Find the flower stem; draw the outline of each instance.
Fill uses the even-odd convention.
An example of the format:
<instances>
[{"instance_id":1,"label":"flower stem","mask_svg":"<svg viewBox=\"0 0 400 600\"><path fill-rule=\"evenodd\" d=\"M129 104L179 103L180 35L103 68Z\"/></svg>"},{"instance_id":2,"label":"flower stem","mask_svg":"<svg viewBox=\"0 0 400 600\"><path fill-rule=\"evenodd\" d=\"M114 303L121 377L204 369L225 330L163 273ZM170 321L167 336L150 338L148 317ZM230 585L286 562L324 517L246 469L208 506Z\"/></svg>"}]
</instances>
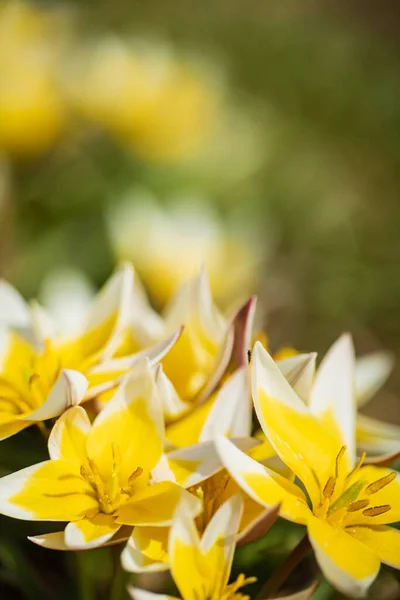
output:
<instances>
[{"instance_id":1,"label":"flower stem","mask_svg":"<svg viewBox=\"0 0 400 600\"><path fill-rule=\"evenodd\" d=\"M273 598L301 561L310 549L310 542L306 533L304 536L287 557L283 563L276 569L270 578L263 587L259 595L259 598L265 600L269 598Z\"/></svg>"}]
</instances>

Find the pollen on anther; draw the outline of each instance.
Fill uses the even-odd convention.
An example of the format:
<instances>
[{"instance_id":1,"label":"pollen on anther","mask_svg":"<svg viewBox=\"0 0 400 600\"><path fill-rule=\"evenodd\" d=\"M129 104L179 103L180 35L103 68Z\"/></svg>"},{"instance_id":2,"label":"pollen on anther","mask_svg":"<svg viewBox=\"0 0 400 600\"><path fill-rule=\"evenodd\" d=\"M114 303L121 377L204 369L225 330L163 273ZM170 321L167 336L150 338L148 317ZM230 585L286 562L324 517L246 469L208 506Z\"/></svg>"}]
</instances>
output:
<instances>
[{"instance_id":1,"label":"pollen on anther","mask_svg":"<svg viewBox=\"0 0 400 600\"><path fill-rule=\"evenodd\" d=\"M367 494L373 494L377 492L387 485L391 483L396 477L396 472L392 472L387 475L370 484L365 490L366 495Z\"/></svg>"},{"instance_id":2,"label":"pollen on anther","mask_svg":"<svg viewBox=\"0 0 400 600\"><path fill-rule=\"evenodd\" d=\"M336 483L336 479L333 477L329 477L329 478L326 483L323 490L323 495L325 498L329 498L333 495Z\"/></svg>"},{"instance_id":3,"label":"pollen on anther","mask_svg":"<svg viewBox=\"0 0 400 600\"><path fill-rule=\"evenodd\" d=\"M363 510L363 515L366 516L372 517L380 515L385 513L391 510L391 505L380 505Z\"/></svg>"},{"instance_id":4,"label":"pollen on anther","mask_svg":"<svg viewBox=\"0 0 400 600\"><path fill-rule=\"evenodd\" d=\"M363 499L352 503L347 507L347 511L350 512L355 512L359 510L363 509L367 507L369 503L369 499Z\"/></svg>"}]
</instances>

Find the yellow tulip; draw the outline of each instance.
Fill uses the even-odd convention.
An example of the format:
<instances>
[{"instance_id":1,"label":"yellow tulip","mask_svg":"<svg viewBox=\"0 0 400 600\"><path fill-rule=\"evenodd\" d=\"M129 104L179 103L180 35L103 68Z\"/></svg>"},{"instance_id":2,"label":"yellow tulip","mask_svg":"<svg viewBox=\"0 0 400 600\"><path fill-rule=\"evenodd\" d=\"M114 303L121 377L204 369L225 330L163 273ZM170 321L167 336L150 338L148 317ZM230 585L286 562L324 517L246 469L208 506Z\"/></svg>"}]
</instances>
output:
<instances>
[{"instance_id":1,"label":"yellow tulip","mask_svg":"<svg viewBox=\"0 0 400 600\"><path fill-rule=\"evenodd\" d=\"M234 552L236 535L241 518L242 504L240 496L234 496L222 505L216 512L200 538L194 521L184 505L178 507L172 525L168 545L171 558L171 572L183 600L250 600L250 597L240 592L243 587L255 581L254 577L248 578L240 574L236 581L228 584ZM129 588L130 595L135 600L161 600L174 597L154 594L135 588Z\"/></svg>"},{"instance_id":2,"label":"yellow tulip","mask_svg":"<svg viewBox=\"0 0 400 600\"><path fill-rule=\"evenodd\" d=\"M201 502L173 481L163 462L164 430L162 411L149 361L143 360L137 364L106 407L96 418L92 426L84 409L78 406L69 409L59 419L52 430L48 444L50 460L29 467L0 479L0 512L11 517L27 520L50 521L70 521L64 532L40 536L32 540L43 545L67 549L88 548L104 544L116 535L122 525L137 526L165 526L170 523L177 504L184 499L192 514L197 514L201 507Z\"/></svg>"},{"instance_id":3,"label":"yellow tulip","mask_svg":"<svg viewBox=\"0 0 400 600\"><path fill-rule=\"evenodd\" d=\"M400 569L400 532L389 525L400 520L400 481L394 470L363 465L364 455L357 461L355 453L355 404L353 397L354 354L349 336L344 336L336 346L333 355L314 386L311 402L312 411L306 406L286 380L273 360L259 342L255 346L252 360L253 368L252 377L254 406L262 429L281 460L291 469L302 483L307 492L307 497L302 488L241 452L225 438L219 437L216 443L222 461L241 488L257 502L268 507L280 502L280 515L291 521L306 525L310 541L325 577L342 592L355 597L362 596L378 574L381 562Z\"/></svg>"},{"instance_id":4,"label":"yellow tulip","mask_svg":"<svg viewBox=\"0 0 400 600\"><path fill-rule=\"evenodd\" d=\"M60 87L57 81L56 67L57 49L57 29L55 21L50 15L36 9L30 4L17 1L5 2L0 11L0 147L11 154L24 155L40 153L48 148L60 134L66 122L66 110Z\"/></svg>"}]
</instances>

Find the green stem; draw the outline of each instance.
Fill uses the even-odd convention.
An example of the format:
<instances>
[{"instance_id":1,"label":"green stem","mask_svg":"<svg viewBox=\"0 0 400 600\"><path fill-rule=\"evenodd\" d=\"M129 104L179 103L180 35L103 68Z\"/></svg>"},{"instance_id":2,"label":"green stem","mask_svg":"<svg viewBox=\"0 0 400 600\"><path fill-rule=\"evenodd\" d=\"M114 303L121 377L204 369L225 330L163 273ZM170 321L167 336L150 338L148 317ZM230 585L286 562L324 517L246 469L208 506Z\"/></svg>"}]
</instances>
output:
<instances>
[{"instance_id":1,"label":"green stem","mask_svg":"<svg viewBox=\"0 0 400 600\"><path fill-rule=\"evenodd\" d=\"M126 595L126 587L128 579L127 573L123 570L121 565L120 558L121 547L118 545L110 549L113 551L114 563L114 575L113 580L111 584L109 600L119 600L123 599Z\"/></svg>"},{"instance_id":2,"label":"green stem","mask_svg":"<svg viewBox=\"0 0 400 600\"><path fill-rule=\"evenodd\" d=\"M305 535L290 553L285 560L275 571L263 587L259 595L259 598L264 600L275 597L277 593L310 549L310 543L307 534Z\"/></svg>"}]
</instances>

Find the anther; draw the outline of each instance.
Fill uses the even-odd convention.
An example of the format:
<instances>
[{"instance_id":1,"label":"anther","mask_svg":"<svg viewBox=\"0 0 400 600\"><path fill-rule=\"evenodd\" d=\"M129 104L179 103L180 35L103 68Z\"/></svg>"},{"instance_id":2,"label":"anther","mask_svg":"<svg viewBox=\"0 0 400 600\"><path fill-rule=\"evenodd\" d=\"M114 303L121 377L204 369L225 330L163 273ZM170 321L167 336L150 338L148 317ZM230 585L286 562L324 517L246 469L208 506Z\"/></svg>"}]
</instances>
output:
<instances>
[{"instance_id":1,"label":"anther","mask_svg":"<svg viewBox=\"0 0 400 600\"><path fill-rule=\"evenodd\" d=\"M98 469L96 464L93 458L88 458L88 462L91 470L92 470L93 475L98 475Z\"/></svg>"},{"instance_id":2,"label":"anther","mask_svg":"<svg viewBox=\"0 0 400 600\"><path fill-rule=\"evenodd\" d=\"M135 471L131 474L129 478L128 483L131 484L139 477L141 476L143 472L143 468L139 467L137 467Z\"/></svg>"},{"instance_id":3,"label":"anther","mask_svg":"<svg viewBox=\"0 0 400 600\"><path fill-rule=\"evenodd\" d=\"M93 474L90 469L85 466L86 465L81 465L80 469L80 473L83 478L90 483L92 483L94 482L94 478Z\"/></svg>"},{"instance_id":4,"label":"anther","mask_svg":"<svg viewBox=\"0 0 400 600\"><path fill-rule=\"evenodd\" d=\"M345 445L341 447L339 452L336 458L335 473L337 479L339 476L339 468L341 460L343 456L346 451L347 447Z\"/></svg>"},{"instance_id":5,"label":"anther","mask_svg":"<svg viewBox=\"0 0 400 600\"><path fill-rule=\"evenodd\" d=\"M391 505L379 505L381 506L377 506L369 508L364 510L362 514L366 516L372 517L380 515L385 513L391 510Z\"/></svg>"},{"instance_id":6,"label":"anther","mask_svg":"<svg viewBox=\"0 0 400 600\"><path fill-rule=\"evenodd\" d=\"M391 483L396 477L396 472L392 472L387 475L368 485L364 492L367 494L373 494L377 492L387 485Z\"/></svg>"},{"instance_id":7,"label":"anther","mask_svg":"<svg viewBox=\"0 0 400 600\"><path fill-rule=\"evenodd\" d=\"M369 500L367 499L362 499L364 500L359 500L350 504L347 508L348 513L349 512L355 512L365 508L369 505Z\"/></svg>"},{"instance_id":8,"label":"anther","mask_svg":"<svg viewBox=\"0 0 400 600\"><path fill-rule=\"evenodd\" d=\"M323 490L323 496L326 498L331 498L334 492L335 487L336 483L336 479L333 477L329 477L325 486Z\"/></svg>"}]
</instances>

